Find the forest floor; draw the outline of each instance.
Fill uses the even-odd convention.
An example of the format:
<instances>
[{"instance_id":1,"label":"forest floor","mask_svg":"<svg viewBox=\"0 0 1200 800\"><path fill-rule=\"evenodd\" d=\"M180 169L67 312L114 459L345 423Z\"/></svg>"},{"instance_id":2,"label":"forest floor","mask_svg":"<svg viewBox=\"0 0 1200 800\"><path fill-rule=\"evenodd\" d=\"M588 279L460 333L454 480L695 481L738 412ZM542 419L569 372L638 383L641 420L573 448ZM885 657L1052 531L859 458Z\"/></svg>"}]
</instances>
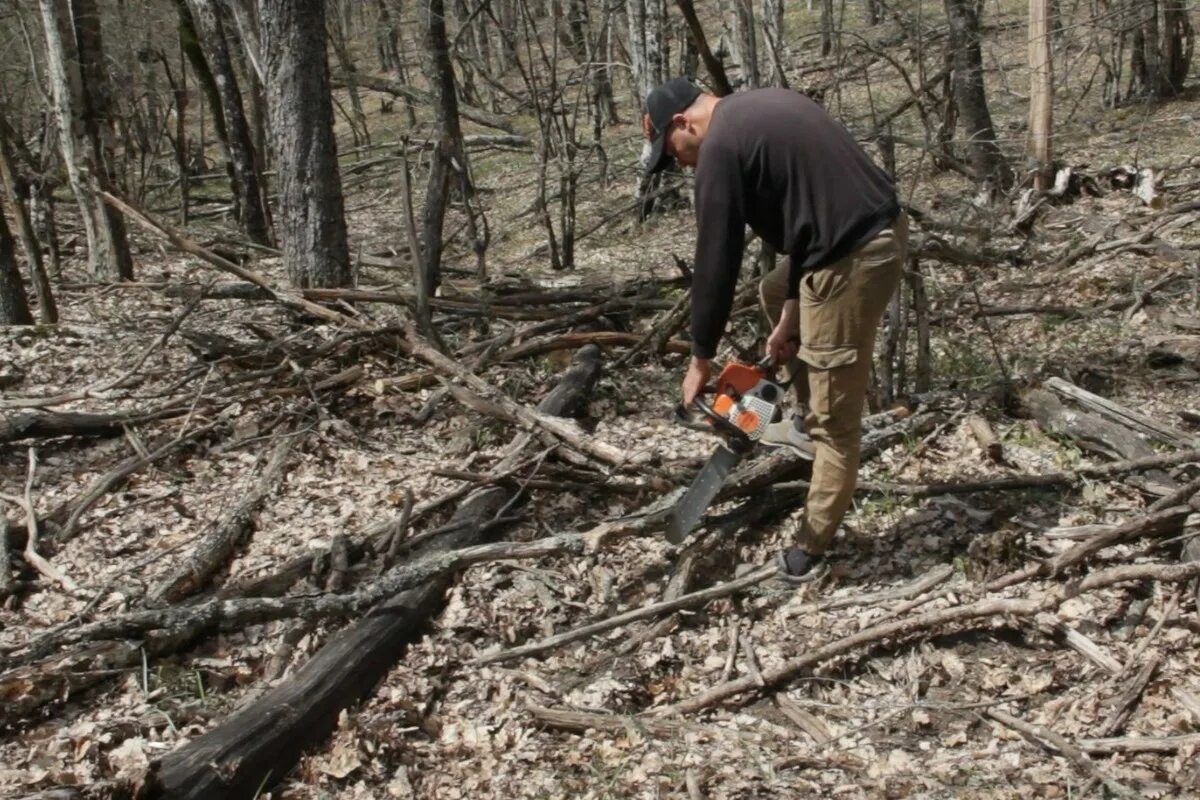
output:
<instances>
[{"instance_id":1,"label":"forest floor","mask_svg":"<svg viewBox=\"0 0 1200 800\"><path fill-rule=\"evenodd\" d=\"M678 553L657 534L622 538L595 554L480 564L460 572L443 611L365 702L343 714L336 733L263 798L520 797L1079 797L1128 788L1136 797L1200 795L1200 660L1196 595L1181 584L1146 580L1093 590L1028 616L998 614L967 626L941 625L916 637L879 638L784 681L656 726L639 714L686 700L729 679L768 673L796 657L890 619L956 608L980 596L1051 602L1065 581L1044 576L985 593L983 584L1038 559L1054 559L1077 542L1045 535L1054 528L1135 521L1154 499L1154 486L1113 477L1056 487L912 499L886 490L861 495L833 547L830 579L798 592L769 582L680 614L671 631L623 649L656 621L644 621L498 667L468 661L661 599ZM59 327L0 331L5 420L30 398L89 391L54 408L98 413L151 408L179 395L195 400L193 411L107 438L8 443L0 452L0 492L20 496L36 449L32 496L41 514L75 497L117 462L211 422L222 430L140 472L81 515L77 532L51 559L76 589L41 579L0 606L0 654L16 654L46 630L137 608L178 569L181 557L256 484L279 437L296 439L286 468L220 583L228 586L269 573L300 552L318 553L399 513L407 488L419 506L463 486L436 470L485 471L510 442L513 430L443 397L423 424L415 420L436 389L398 390L388 380L416 369L400 352L365 347L355 359L364 372L331 396L312 387L332 370L297 366L267 380L236 382L267 364L215 357L194 334L320 342L340 333L333 325L305 331L280 307L237 300L186 301L149 284L203 284L214 273L138 231L139 287L95 288L83 273L80 236L64 270ZM1094 173L1134 161L1161 170L1164 207L1152 208L1124 189L1051 207L1040 218L1019 265L923 262L932 311L932 376L939 416L933 431L900 441L863 466L862 480L928 484L1077 470L1109 459L1047 430L991 390L1004 381L1021 391L1056 375L1180 430L1192 449L1200 439L1200 274L1195 217L1166 211L1199 191L1200 100L1183 99L1093 123L1061 157ZM280 621L215 635L180 654L142 659L6 728L0 739L0 797L133 776L305 662L343 623ZM672 254L689 260L694 227L687 207L671 211L638 228L625 215L580 243L574 273L551 273L536 250L545 237L531 217L514 217L532 198L525 158L477 170L496 237L490 256L492 277L557 287L660 278L660 300L680 299ZM595 439L685 475L708 455L714 440L671 424L684 358L670 355L605 371L586 409ZM532 488L503 537L519 540L588 527L640 507L661 492L647 483L637 493ZM793 535L792 513L711 544L696 588L735 578L738 565L764 565ZM380 253L401 240L394 186L387 180L347 202L357 250ZM485 370L483 377L523 404L536 405L568 359L557 353ZM990 211L971 210L965 183L943 176L923 183L908 199L940 219L981 223ZM1136 540L1105 549L1092 568L1175 562L1180 541ZM604 191L586 191L580 219L598 220L630 195L630 168L622 167ZM1003 462L986 460L966 421L971 412L986 416L1003 444ZM456 345L484 339L514 322L466 317L452 323ZM534 715L547 707L611 716L574 731ZM1004 714L1056 733L1088 754L1074 759L1043 736L1022 737ZM1104 730L1135 676L1154 663L1127 721ZM917 599L872 597L944 571L944 579ZM1079 313L981 315L978 311L1010 306L1057 306ZM632 165L637 135L630 126L609 159ZM475 292L472 278L451 273L443 296ZM365 305L377 326L403 318L393 306ZM150 377L132 389L108 385L134 366ZM397 274L362 268L362 284L393 285ZM448 507L413 522L417 534L445 521ZM283 285L279 263L261 258L253 266ZM754 340L752 315L741 316L736 338ZM470 250L452 245L451 262L470 269ZM351 582L369 582L378 566L352 568ZM1062 257L1086 242L1095 249L1063 267ZM1179 485L1195 478L1186 468L1161 474ZM625 321L639 332L654 320L649 313ZM985 243L1002 250L1022 241L1013 235ZM178 390L173 384L200 365L200 376ZM214 244L217 226L192 226Z\"/></svg>"}]
</instances>

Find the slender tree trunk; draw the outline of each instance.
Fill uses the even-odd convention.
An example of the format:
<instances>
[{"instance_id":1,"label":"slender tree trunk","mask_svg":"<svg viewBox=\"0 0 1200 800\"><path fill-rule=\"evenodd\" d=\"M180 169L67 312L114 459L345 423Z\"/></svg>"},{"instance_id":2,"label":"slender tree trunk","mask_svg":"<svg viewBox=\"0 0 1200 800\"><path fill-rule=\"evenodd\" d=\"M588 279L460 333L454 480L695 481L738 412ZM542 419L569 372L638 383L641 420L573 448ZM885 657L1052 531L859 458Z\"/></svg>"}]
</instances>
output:
<instances>
[{"instance_id":1,"label":"slender tree trunk","mask_svg":"<svg viewBox=\"0 0 1200 800\"><path fill-rule=\"evenodd\" d=\"M328 27L328 37L340 70L352 74L357 70L347 47L347 22L340 19L340 15L333 15L334 25ZM346 90L351 102L352 113L351 128L356 146L362 143L370 144L370 134L357 86L352 82L347 85Z\"/></svg>"},{"instance_id":2,"label":"slender tree trunk","mask_svg":"<svg viewBox=\"0 0 1200 800\"><path fill-rule=\"evenodd\" d=\"M344 287L352 284L342 192L333 127L333 113L325 44L326 34L323 0L257 0L263 63L280 202L277 223L282 245L283 259L294 287Z\"/></svg>"},{"instance_id":3,"label":"slender tree trunk","mask_svg":"<svg viewBox=\"0 0 1200 800\"><path fill-rule=\"evenodd\" d=\"M821 36L821 53L822 57L829 56L833 51L834 19L834 9L833 0L821 0L820 28Z\"/></svg>"},{"instance_id":4,"label":"slender tree trunk","mask_svg":"<svg viewBox=\"0 0 1200 800\"><path fill-rule=\"evenodd\" d=\"M721 60L714 55L710 48L703 29L696 14L692 0L675 0L678 6L691 34L692 39L700 56L704 63L712 81L714 93L721 97L733 92Z\"/></svg>"},{"instance_id":5,"label":"slender tree trunk","mask_svg":"<svg viewBox=\"0 0 1200 800\"><path fill-rule=\"evenodd\" d=\"M39 0L47 46L47 67L60 134L59 138L70 183L82 214L88 246L88 268L95 277L109 280L132 279L133 269L123 221L119 214L108 211L96 191L109 188L106 168L101 159L103 148L99 128L92 117L93 103L87 99L88 84L84 80L83 69L104 69L98 31L90 29L97 24L93 10L85 4L81 8L88 16L77 31L72 10L65 0ZM77 41L87 45L86 53L76 46Z\"/></svg>"},{"instance_id":6,"label":"slender tree trunk","mask_svg":"<svg viewBox=\"0 0 1200 800\"><path fill-rule=\"evenodd\" d=\"M1053 90L1049 21L1049 0L1030 0L1029 39L1029 52L1031 83L1028 153L1034 173L1034 188L1039 191L1047 190L1052 179L1050 165L1052 154L1051 145Z\"/></svg>"},{"instance_id":7,"label":"slender tree trunk","mask_svg":"<svg viewBox=\"0 0 1200 800\"><path fill-rule=\"evenodd\" d=\"M1181 0L1130 0L1133 5L1133 25L1130 61L1131 66L1129 96L1161 98L1173 96L1182 88L1190 66L1194 41L1193 29L1188 18L1187 4Z\"/></svg>"},{"instance_id":8,"label":"slender tree trunk","mask_svg":"<svg viewBox=\"0 0 1200 800\"><path fill-rule=\"evenodd\" d=\"M787 86L787 79L783 72L783 64L785 60L783 0L762 0L761 11L761 24L765 47L771 68L770 84L774 86Z\"/></svg>"},{"instance_id":9,"label":"slender tree trunk","mask_svg":"<svg viewBox=\"0 0 1200 800\"><path fill-rule=\"evenodd\" d=\"M756 88L761 85L758 65L758 53L756 24L754 16L753 0L734 0L735 35L737 36L742 57L740 67L743 84L751 88Z\"/></svg>"},{"instance_id":10,"label":"slender tree trunk","mask_svg":"<svg viewBox=\"0 0 1200 800\"><path fill-rule=\"evenodd\" d=\"M448 204L450 187L455 181L454 159L461 150L462 141L455 81L447 40L443 0L421 0L421 28L424 40L425 72L434 100L437 136L432 156L422 224L423 256L426 286L432 293L440 284L440 275L444 218Z\"/></svg>"},{"instance_id":11,"label":"slender tree trunk","mask_svg":"<svg viewBox=\"0 0 1200 800\"><path fill-rule=\"evenodd\" d=\"M1011 173L996 140L996 135L986 100L980 44L980 27L975 0L944 0L949 24L949 46L954 53L953 82L959 117L967 139L967 151L978 182L992 181L997 188L1006 189L1011 183Z\"/></svg>"},{"instance_id":12,"label":"slender tree trunk","mask_svg":"<svg viewBox=\"0 0 1200 800\"><path fill-rule=\"evenodd\" d=\"M0 325L32 325L33 320L15 256L14 241L3 215L3 209L0 207Z\"/></svg>"},{"instance_id":13,"label":"slender tree trunk","mask_svg":"<svg viewBox=\"0 0 1200 800\"><path fill-rule=\"evenodd\" d=\"M0 180L4 184L6 196L12 208L27 261L39 309L39 321L45 324L52 324L58 322L58 314L49 279L45 270L39 243L33 229L32 222L22 196L23 186L18 179L13 164L11 149L6 132L8 127L0 112Z\"/></svg>"},{"instance_id":14,"label":"slender tree trunk","mask_svg":"<svg viewBox=\"0 0 1200 800\"><path fill-rule=\"evenodd\" d=\"M223 141L225 145L234 198L235 215L245 233L252 241L267 245L272 243L258 182L255 154L251 131L244 111L242 97L227 42L226 26L216 0L186 0L213 82L224 131Z\"/></svg>"}]
</instances>

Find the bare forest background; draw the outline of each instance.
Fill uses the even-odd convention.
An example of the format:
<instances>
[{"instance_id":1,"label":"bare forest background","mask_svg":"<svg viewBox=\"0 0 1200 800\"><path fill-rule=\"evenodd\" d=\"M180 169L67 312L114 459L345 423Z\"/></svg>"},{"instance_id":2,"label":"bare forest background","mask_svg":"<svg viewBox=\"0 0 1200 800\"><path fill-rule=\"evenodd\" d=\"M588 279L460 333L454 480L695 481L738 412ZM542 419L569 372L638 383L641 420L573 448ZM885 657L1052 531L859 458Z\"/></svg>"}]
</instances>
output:
<instances>
[{"instance_id":1,"label":"bare forest background","mask_svg":"<svg viewBox=\"0 0 1200 800\"><path fill-rule=\"evenodd\" d=\"M1191 797L1200 793L1200 595L1200 260L1200 118L1193 7L1184 0L705 0L0 0L0 796L53 798L606 797ZM686 358L694 227L687 170L642 178L642 100L654 85L685 74L718 95L765 86L789 86L822 102L894 178L913 228L912 254L878 340L858 499L833 549L831 578L800 592L773 583L771 556L792 538L809 466L785 453L754 454L733 474L703 526L679 548L661 536L667 514L715 442L670 420ZM753 281L777 256L751 236L723 358L752 357L764 337Z\"/></svg>"}]
</instances>

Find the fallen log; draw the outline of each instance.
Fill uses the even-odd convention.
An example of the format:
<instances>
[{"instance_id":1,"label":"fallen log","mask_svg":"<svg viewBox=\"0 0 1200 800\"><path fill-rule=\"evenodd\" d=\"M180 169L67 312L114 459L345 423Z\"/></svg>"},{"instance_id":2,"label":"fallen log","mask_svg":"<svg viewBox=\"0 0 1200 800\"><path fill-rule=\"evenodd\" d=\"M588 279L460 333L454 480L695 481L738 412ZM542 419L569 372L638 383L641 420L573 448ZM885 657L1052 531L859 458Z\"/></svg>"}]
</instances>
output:
<instances>
[{"instance_id":1,"label":"fallen log","mask_svg":"<svg viewBox=\"0 0 1200 800\"><path fill-rule=\"evenodd\" d=\"M0 421L0 444L34 438L73 437L106 437L120 435L127 426L131 427L151 421L184 415L187 411L187 406L175 406L154 412L101 414L78 412L29 412Z\"/></svg>"},{"instance_id":2,"label":"fallen log","mask_svg":"<svg viewBox=\"0 0 1200 800\"><path fill-rule=\"evenodd\" d=\"M289 432L282 435L268 458L265 468L253 487L224 514L206 534L185 563L151 592L150 597L154 602L176 602L202 588L232 554L237 546L248 536L253 527L253 517L283 476L286 464L297 437Z\"/></svg>"},{"instance_id":3,"label":"fallen log","mask_svg":"<svg viewBox=\"0 0 1200 800\"><path fill-rule=\"evenodd\" d=\"M1023 399L1032 416L1046 432L1067 437L1084 449L1110 459L1137 459L1154 455L1154 450L1131 430L1123 425L1108 421L1095 414L1075 411L1066 407L1050 392L1043 390L1033 390L1026 393Z\"/></svg>"},{"instance_id":4,"label":"fallen log","mask_svg":"<svg viewBox=\"0 0 1200 800\"><path fill-rule=\"evenodd\" d=\"M452 573L444 571L420 586L394 595L355 624L339 633L290 679L234 713L223 724L169 754L152 767L147 779L152 795L179 800L219 797L251 797L281 781L306 748L324 739L335 726L339 711L369 692L400 657L406 645L442 606L444 593L451 583ZM478 542L480 526L506 506L510 494L503 488L489 487L474 491L456 510L453 520L472 523L429 544L414 554L414 559ZM599 364L593 359L569 369L562 379L584 392L589 391L597 379ZM546 403L539 408L542 414L556 414L560 408ZM564 395L554 395L558 404Z\"/></svg>"},{"instance_id":5,"label":"fallen log","mask_svg":"<svg viewBox=\"0 0 1200 800\"><path fill-rule=\"evenodd\" d=\"M1060 378L1052 377L1045 381L1044 385L1055 393L1074 401L1084 408L1107 418L1117 424L1129 428L1173 446L1194 449L1200 446L1200 440L1153 418L1088 391Z\"/></svg>"}]
</instances>

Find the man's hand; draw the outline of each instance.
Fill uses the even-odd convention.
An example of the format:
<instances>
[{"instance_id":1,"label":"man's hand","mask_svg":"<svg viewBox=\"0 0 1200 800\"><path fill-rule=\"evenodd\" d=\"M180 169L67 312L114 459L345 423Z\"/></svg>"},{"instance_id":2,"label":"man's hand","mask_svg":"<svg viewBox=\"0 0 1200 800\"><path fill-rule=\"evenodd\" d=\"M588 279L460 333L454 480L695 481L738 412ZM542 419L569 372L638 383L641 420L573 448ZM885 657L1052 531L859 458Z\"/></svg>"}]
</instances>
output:
<instances>
[{"instance_id":1,"label":"man's hand","mask_svg":"<svg viewBox=\"0 0 1200 800\"><path fill-rule=\"evenodd\" d=\"M799 299L787 299L782 308L780 318L767 340L766 347L774 365L780 367L796 355L798 349L799 317Z\"/></svg>"},{"instance_id":2,"label":"man's hand","mask_svg":"<svg viewBox=\"0 0 1200 800\"><path fill-rule=\"evenodd\" d=\"M710 376L711 370L711 360L702 358L692 357L689 368L682 383L682 400L684 408L690 409L693 402L702 391Z\"/></svg>"}]
</instances>

